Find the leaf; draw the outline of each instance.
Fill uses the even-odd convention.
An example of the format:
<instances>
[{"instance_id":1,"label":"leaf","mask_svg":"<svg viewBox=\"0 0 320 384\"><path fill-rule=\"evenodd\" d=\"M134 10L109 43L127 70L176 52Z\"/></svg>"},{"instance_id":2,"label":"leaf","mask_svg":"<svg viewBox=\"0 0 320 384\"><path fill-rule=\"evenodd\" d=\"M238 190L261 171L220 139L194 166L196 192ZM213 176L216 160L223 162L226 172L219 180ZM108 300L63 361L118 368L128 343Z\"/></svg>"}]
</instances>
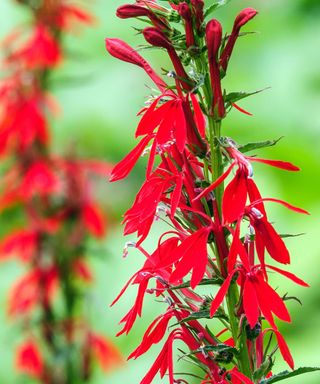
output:
<instances>
[{"instance_id":1,"label":"leaf","mask_svg":"<svg viewBox=\"0 0 320 384\"><path fill-rule=\"evenodd\" d=\"M271 370L273 365L273 362L271 358L269 356L260 366L254 373L253 376L254 381L257 381L268 374Z\"/></svg>"},{"instance_id":2,"label":"leaf","mask_svg":"<svg viewBox=\"0 0 320 384\"><path fill-rule=\"evenodd\" d=\"M302 374L320 370L320 368L316 367L302 367L290 372L288 371L284 371L267 379L261 381L260 384L272 384L293 377L297 376Z\"/></svg>"},{"instance_id":3,"label":"leaf","mask_svg":"<svg viewBox=\"0 0 320 384\"><path fill-rule=\"evenodd\" d=\"M205 9L204 16L206 17L210 15L213 12L220 7L225 5L229 3L232 0L219 0L215 2L207 8Z\"/></svg>"},{"instance_id":4,"label":"leaf","mask_svg":"<svg viewBox=\"0 0 320 384\"><path fill-rule=\"evenodd\" d=\"M246 92L242 91L238 92L232 92L227 94L224 99L226 104L229 106L233 103L256 94L260 93L270 88L268 88L268 87L266 88L251 92Z\"/></svg>"},{"instance_id":5,"label":"leaf","mask_svg":"<svg viewBox=\"0 0 320 384\"><path fill-rule=\"evenodd\" d=\"M204 279L197 285L220 285L223 283L223 279L222 279L218 277L214 277L216 278L208 279ZM176 290L184 288L189 288L190 286L190 281L189 281L182 284L168 288L170 290Z\"/></svg>"},{"instance_id":6,"label":"leaf","mask_svg":"<svg viewBox=\"0 0 320 384\"><path fill-rule=\"evenodd\" d=\"M280 138L273 140L269 140L261 142L254 142L248 143L244 145L239 146L239 148L238 148L240 152L244 153L258 149L264 148L276 145L282 138L281 136Z\"/></svg>"},{"instance_id":7,"label":"leaf","mask_svg":"<svg viewBox=\"0 0 320 384\"><path fill-rule=\"evenodd\" d=\"M281 239L282 238L286 238L297 237L305 235L307 233L300 233L296 234L280 234Z\"/></svg>"},{"instance_id":8,"label":"leaf","mask_svg":"<svg viewBox=\"0 0 320 384\"><path fill-rule=\"evenodd\" d=\"M204 318L209 319L211 318L209 311L209 309L207 310L202 310L195 312L192 313L187 317L178 322L180 323L187 322L191 320L204 319ZM222 311L217 311L215 315L212 317L217 318L222 318L226 320L228 320L228 316Z\"/></svg>"}]
</instances>

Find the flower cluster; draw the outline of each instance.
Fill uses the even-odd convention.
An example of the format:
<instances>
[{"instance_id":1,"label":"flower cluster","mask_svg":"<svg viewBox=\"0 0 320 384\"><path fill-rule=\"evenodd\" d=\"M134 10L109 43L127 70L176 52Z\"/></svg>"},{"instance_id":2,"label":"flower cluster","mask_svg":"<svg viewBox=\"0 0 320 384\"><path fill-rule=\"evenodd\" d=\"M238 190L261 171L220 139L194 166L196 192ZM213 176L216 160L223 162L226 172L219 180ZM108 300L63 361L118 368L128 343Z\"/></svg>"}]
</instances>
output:
<instances>
[{"instance_id":1,"label":"flower cluster","mask_svg":"<svg viewBox=\"0 0 320 384\"><path fill-rule=\"evenodd\" d=\"M8 305L8 315L23 325L24 340L18 347L16 353L16 368L20 373L35 378L40 383L77 383L88 382L93 372L93 364L97 361L104 370L121 361L120 354L114 345L102 335L92 331L84 312L84 296L88 284L94 280L86 258L86 245L88 237L103 238L106 228L106 217L97 203L92 189L96 178L110 171L110 166L102 161L81 159L71 154L65 157L54 155L51 150L50 129L50 120L56 109L56 104L49 92L51 74L60 65L64 56L62 38L77 24L91 24L94 18L69 1L60 0L32 1L18 1L25 6L30 16L30 25L27 31L18 29L8 36L2 45L3 55L3 76L0 85L0 155L4 162L1 184L0 201L1 211L12 217L19 211L19 228L10 225L10 231L0 240L0 260L15 258L25 265L26 272L11 289Z\"/></svg>"},{"instance_id":2,"label":"flower cluster","mask_svg":"<svg viewBox=\"0 0 320 384\"><path fill-rule=\"evenodd\" d=\"M119 334L128 333L142 313L144 299L147 294L153 294L166 304L166 310L154 320L146 331L140 344L129 357L136 359L166 337L160 353L140 384L150 384L159 372L161 377L168 374L170 384L189 382L179 374L175 374L173 364L174 344L177 339L184 343L187 351L180 349L181 358L197 365L204 376L198 376L201 383L234 384L270 383L290 377L288 372L275 380L271 372L275 354L278 349L290 368L294 369L293 358L274 318L290 323L290 316L285 303L286 296L269 284L269 273L276 273L302 286L308 285L295 275L270 263L290 264L290 256L282 235L277 232L265 208L270 201L279 204L302 215L308 213L279 199L262 197L254 180L254 163L259 163L293 172L300 169L287 161L263 159L246 153L277 144L273 141L241 145L222 133L222 122L233 109L249 115L237 102L253 93L225 91L223 84L238 37L247 34L241 29L256 16L257 11L251 8L244 9L236 16L231 33L224 33L219 21L208 16L226 2L214 1L207 10L203 0L167 1L141 0L118 7L117 16L121 18L138 18L150 25L140 31L149 46L165 50L170 58L170 67L166 72L169 81L165 82L138 52L119 39L111 38L106 39L106 49L114 57L141 67L151 79L157 89L139 114L141 118L135 134L141 141L111 172L111 181L121 180L128 175L141 156L148 156L146 178L131 207L124 215L125 234L137 234L139 241L126 244L137 248L145 257L145 263L131 278L115 301L120 298L129 285L137 286L137 297L132 307L121 321L123 327ZM156 218L167 224L168 230L160 236L155 250L149 253L142 244L148 236Z\"/></svg>"}]
</instances>

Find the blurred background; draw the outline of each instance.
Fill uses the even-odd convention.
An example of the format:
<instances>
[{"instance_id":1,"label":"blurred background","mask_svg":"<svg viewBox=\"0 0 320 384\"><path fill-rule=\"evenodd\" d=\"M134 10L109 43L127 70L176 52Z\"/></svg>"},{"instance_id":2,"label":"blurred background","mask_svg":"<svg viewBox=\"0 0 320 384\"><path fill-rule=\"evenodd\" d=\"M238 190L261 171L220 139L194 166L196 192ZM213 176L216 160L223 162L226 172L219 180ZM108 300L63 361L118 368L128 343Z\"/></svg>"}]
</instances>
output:
<instances>
[{"instance_id":1,"label":"blurred background","mask_svg":"<svg viewBox=\"0 0 320 384\"><path fill-rule=\"evenodd\" d=\"M283 137L277 146L261 151L261 156L291 161L302 168L300 173L292 174L258 164L255 168L256 179L266 197L277 197L311 211L311 216L300 216L279 206L270 205L270 214L280 232L294 234L304 232L303 236L288 239L287 244L293 256L290 270L309 282L312 288L304 289L279 278L279 291L301 298L303 306L293 301L287 302L294 322L290 325L281 327L294 356L297 367L320 365L320 289L318 276L320 251L319 233L320 145L319 135L320 117L320 0L233 0L215 14L223 21L225 30L231 31L234 18L243 7L253 6L261 13L250 25L249 30L258 32L240 39L231 62L228 77L224 84L228 91L250 91L270 87L268 90L239 103L244 108L254 114L252 118L234 110L224 124L224 135L233 137L237 142L259 141ZM65 41L69 58L56 75L53 82L53 92L61 108L60 115L52 122L54 129L54 146L57 152L65 152L74 147L80 155L118 162L134 144L134 131L138 120L136 115L149 93L148 80L139 68L117 61L105 53L104 37L119 37L136 47L143 42L132 27L140 25L133 20L117 20L115 10L123 1L91 0L86 7L99 18L95 26L76 33ZM119 321L129 308L135 296L135 289L130 289L115 308L109 308L110 303L125 283L143 262L142 256L132 250L126 259L121 258L125 241L134 240L134 237L123 238L120 223L122 214L131 204L137 191L143 180L145 163L142 159L127 180L115 184L101 183L100 195L102 203L110 213L111 221L108 236L103 243L90 243L96 283L88 294L88 314L97 330L109 336L126 356L136 347L148 325L159 311L159 305L151 298L145 302L143 319L139 320L130 335L115 338ZM8 290L20 272L16 263L1 264L0 283L0 383L17 383L12 366L13 347L17 331L6 316L6 299ZM115 384L138 383L156 356L158 348L154 348L138 360L125 363L122 368L106 376L99 372L92 382L96 384L109 383ZM19 7L9 0L0 0L1 21L0 30L1 39L16 26L27 22L23 7ZM160 52L145 51L144 55L159 69L168 63ZM320 382L319 374L314 374L291 380L291 384L301 383L316 384ZM151 250L163 228L156 222L153 239L149 238L147 245ZM286 368L279 357L275 372ZM1 217L0 226L6 224L7 217Z\"/></svg>"}]
</instances>

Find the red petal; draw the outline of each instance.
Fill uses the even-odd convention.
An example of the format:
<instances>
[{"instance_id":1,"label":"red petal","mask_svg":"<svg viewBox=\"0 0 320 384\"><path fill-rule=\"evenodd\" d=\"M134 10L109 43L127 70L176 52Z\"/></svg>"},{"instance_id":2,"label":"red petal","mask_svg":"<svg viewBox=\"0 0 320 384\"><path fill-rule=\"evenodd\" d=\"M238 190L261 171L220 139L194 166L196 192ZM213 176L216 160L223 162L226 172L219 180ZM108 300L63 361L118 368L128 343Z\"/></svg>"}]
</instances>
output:
<instances>
[{"instance_id":1,"label":"red petal","mask_svg":"<svg viewBox=\"0 0 320 384\"><path fill-rule=\"evenodd\" d=\"M235 368L233 368L233 369L230 373L232 377L235 377L241 381L241 383L248 384L253 384L253 383L250 379L240 372Z\"/></svg>"},{"instance_id":2,"label":"red petal","mask_svg":"<svg viewBox=\"0 0 320 384\"><path fill-rule=\"evenodd\" d=\"M289 366L293 371L294 367L294 363L293 358L287 345L283 337L278 330L274 330L274 332L276 335L279 347L281 354L286 362L287 362Z\"/></svg>"},{"instance_id":3,"label":"red petal","mask_svg":"<svg viewBox=\"0 0 320 384\"><path fill-rule=\"evenodd\" d=\"M207 264L207 242L210 231L207 227L199 230L186 238L179 246L176 251L176 259L180 260L177 264L175 270L170 277L170 281L174 282L181 279L191 270L193 270L191 281L191 288L195 288L199 283L202 279L205 273ZM197 256L195 259L195 254Z\"/></svg>"},{"instance_id":4,"label":"red petal","mask_svg":"<svg viewBox=\"0 0 320 384\"><path fill-rule=\"evenodd\" d=\"M273 227L267 220L259 219L254 224L254 228L258 231L265 246L271 257L275 260L281 263L286 264L290 264L290 255L288 250L284 242L280 236Z\"/></svg>"},{"instance_id":5,"label":"red petal","mask_svg":"<svg viewBox=\"0 0 320 384\"><path fill-rule=\"evenodd\" d=\"M229 223L233 222L243 215L247 198L247 187L246 178L245 174L238 170L235 176L226 188L223 196L222 209L223 214L224 222Z\"/></svg>"},{"instance_id":6,"label":"red petal","mask_svg":"<svg viewBox=\"0 0 320 384\"><path fill-rule=\"evenodd\" d=\"M227 293L232 280L233 276L236 271L233 271L226 279L220 288L214 299L211 304L210 313L210 315L212 318L221 304Z\"/></svg>"},{"instance_id":7,"label":"red petal","mask_svg":"<svg viewBox=\"0 0 320 384\"><path fill-rule=\"evenodd\" d=\"M282 205L295 212L310 215L308 214L310 213L303 209L292 205L282 200L277 199L273 198L262 198L260 199L252 202L251 206L255 206L255 205L259 204L264 201L269 201L278 203Z\"/></svg>"},{"instance_id":8,"label":"red petal","mask_svg":"<svg viewBox=\"0 0 320 384\"><path fill-rule=\"evenodd\" d=\"M147 134L151 134L159 125L163 121L164 117L169 109L171 108L173 101L169 101L157 108L156 108L160 98L158 96L153 102L146 111L140 121L136 130L135 137L142 136Z\"/></svg>"},{"instance_id":9,"label":"red petal","mask_svg":"<svg viewBox=\"0 0 320 384\"><path fill-rule=\"evenodd\" d=\"M205 139L206 122L205 118L198 101L196 97L192 92L191 95L191 99L194 111L195 119L197 127L201 137Z\"/></svg>"},{"instance_id":10,"label":"red petal","mask_svg":"<svg viewBox=\"0 0 320 384\"><path fill-rule=\"evenodd\" d=\"M246 316L251 328L253 328L256 324L258 320L259 314L259 306L257 296L255 290L255 285L248 277L245 281L244 285L243 300L244 309Z\"/></svg>"},{"instance_id":11,"label":"red petal","mask_svg":"<svg viewBox=\"0 0 320 384\"><path fill-rule=\"evenodd\" d=\"M82 212L82 218L85 226L90 233L94 236L100 238L104 236L105 234L105 220L102 213L99 208L95 205L88 203L83 207Z\"/></svg>"},{"instance_id":12,"label":"red petal","mask_svg":"<svg viewBox=\"0 0 320 384\"><path fill-rule=\"evenodd\" d=\"M267 265L267 267L283 275L291 280L297 284L305 287L309 287L309 284L308 284L301 279L299 278L295 275L294 274L287 271L285 271L276 267L269 265Z\"/></svg>"},{"instance_id":13,"label":"red petal","mask_svg":"<svg viewBox=\"0 0 320 384\"><path fill-rule=\"evenodd\" d=\"M273 288L261 278L259 278L259 284L256 285L259 289L259 299L262 295L265 299L267 299L269 303L268 306L271 311L280 319L287 322L291 322L290 314L289 313L283 301Z\"/></svg>"},{"instance_id":14,"label":"red petal","mask_svg":"<svg viewBox=\"0 0 320 384\"><path fill-rule=\"evenodd\" d=\"M134 149L128 154L113 168L110 179L111 182L119 180L125 178L131 171L142 154L152 137L153 136L149 135L145 137L144 137Z\"/></svg>"},{"instance_id":15,"label":"red petal","mask_svg":"<svg viewBox=\"0 0 320 384\"><path fill-rule=\"evenodd\" d=\"M23 344L19 346L16 355L16 367L17 371L21 372L39 379L42 377L44 365L43 367L43 361L39 350L36 344L32 341L28 341Z\"/></svg>"},{"instance_id":16,"label":"red petal","mask_svg":"<svg viewBox=\"0 0 320 384\"><path fill-rule=\"evenodd\" d=\"M183 180L181 175L177 177L176 178L176 184L171 196L171 216L174 217L175 213L180 201L182 190L183 184Z\"/></svg>"},{"instance_id":17,"label":"red petal","mask_svg":"<svg viewBox=\"0 0 320 384\"><path fill-rule=\"evenodd\" d=\"M200 199L212 191L216 188L227 178L230 173L232 169L235 165L235 163L232 163L226 171L213 183L208 187L205 189L198 195L193 200L193 202L198 200Z\"/></svg>"},{"instance_id":18,"label":"red petal","mask_svg":"<svg viewBox=\"0 0 320 384\"><path fill-rule=\"evenodd\" d=\"M178 150L182 153L185 147L186 142L187 138L186 125L186 119L181 103L179 103L176 108L175 113L176 114L174 118L175 124L174 123L175 129L175 134L174 134Z\"/></svg>"},{"instance_id":19,"label":"red petal","mask_svg":"<svg viewBox=\"0 0 320 384\"><path fill-rule=\"evenodd\" d=\"M298 171L301 169L289 162L282 161L278 160L275 160L263 159L255 157L245 157L250 160L250 161L263 163L271 166L286 170L291 171Z\"/></svg>"},{"instance_id":20,"label":"red petal","mask_svg":"<svg viewBox=\"0 0 320 384\"><path fill-rule=\"evenodd\" d=\"M250 116L253 116L253 114L245 110L239 106L235 103L232 103L232 106L238 110L242 113Z\"/></svg>"},{"instance_id":21,"label":"red petal","mask_svg":"<svg viewBox=\"0 0 320 384\"><path fill-rule=\"evenodd\" d=\"M118 349L108 340L103 336L91 333L90 332L89 339L90 347L99 363L101 367L104 371L108 371L115 366L121 364L123 360L121 355Z\"/></svg>"}]
</instances>

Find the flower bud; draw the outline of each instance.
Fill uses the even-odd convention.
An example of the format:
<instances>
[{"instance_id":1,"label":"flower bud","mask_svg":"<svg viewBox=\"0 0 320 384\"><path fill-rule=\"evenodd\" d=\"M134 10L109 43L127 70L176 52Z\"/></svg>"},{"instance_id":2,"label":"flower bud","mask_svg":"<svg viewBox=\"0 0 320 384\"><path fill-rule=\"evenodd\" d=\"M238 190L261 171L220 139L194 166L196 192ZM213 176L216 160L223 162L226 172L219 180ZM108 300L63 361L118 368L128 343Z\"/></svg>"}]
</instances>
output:
<instances>
[{"instance_id":1,"label":"flower bud","mask_svg":"<svg viewBox=\"0 0 320 384\"><path fill-rule=\"evenodd\" d=\"M108 38L106 41L106 48L109 53L114 57L118 59L138 66L144 69L148 76L152 79L159 89L163 92L167 87L165 83L155 72L146 60L137 52L131 47L123 41L119 39Z\"/></svg>"},{"instance_id":2,"label":"flower bud","mask_svg":"<svg viewBox=\"0 0 320 384\"><path fill-rule=\"evenodd\" d=\"M143 34L146 41L150 44L157 47L161 47L166 49L168 50L173 49L171 43L164 33L159 30L159 29L152 27L148 27L143 30Z\"/></svg>"},{"instance_id":3,"label":"flower bud","mask_svg":"<svg viewBox=\"0 0 320 384\"><path fill-rule=\"evenodd\" d=\"M195 15L196 25L197 30L199 31L204 20L204 1L202 0L191 0L191 3L193 7Z\"/></svg>"},{"instance_id":4,"label":"flower bud","mask_svg":"<svg viewBox=\"0 0 320 384\"><path fill-rule=\"evenodd\" d=\"M178 12L182 18L183 18L185 23L186 41L187 48L188 48L195 45L195 40L193 31L192 18L192 14L188 4L185 2L183 2L179 4L178 8Z\"/></svg>"},{"instance_id":5,"label":"flower bud","mask_svg":"<svg viewBox=\"0 0 320 384\"><path fill-rule=\"evenodd\" d=\"M116 12L117 17L121 18L122 19L137 17L145 16L149 16L150 11L147 9L141 6L137 5L131 5L127 4L119 7Z\"/></svg>"},{"instance_id":6,"label":"flower bud","mask_svg":"<svg viewBox=\"0 0 320 384\"><path fill-rule=\"evenodd\" d=\"M230 58L235 44L239 35L241 27L243 26L254 17L257 13L257 11L252 8L247 8L243 10L242 10L236 18L234 24L232 32L228 39L228 41L221 55L220 60L220 65L224 72L226 71L228 64Z\"/></svg>"},{"instance_id":7,"label":"flower bud","mask_svg":"<svg viewBox=\"0 0 320 384\"><path fill-rule=\"evenodd\" d=\"M219 49L221 45L222 37L222 29L221 24L216 20L214 19L207 23L206 30L206 39L208 51L208 56L212 89L213 95L213 100L211 113L222 119L225 114L225 109L221 86L220 72L217 58Z\"/></svg>"},{"instance_id":8,"label":"flower bud","mask_svg":"<svg viewBox=\"0 0 320 384\"><path fill-rule=\"evenodd\" d=\"M151 9L143 7L143 6L135 4L131 5L132 4L126 4L122 6L120 6L117 10L116 15L120 18L124 19L144 16L148 17L153 24L157 27L161 29L168 29L169 26L164 18L159 18Z\"/></svg>"},{"instance_id":9,"label":"flower bud","mask_svg":"<svg viewBox=\"0 0 320 384\"><path fill-rule=\"evenodd\" d=\"M182 64L180 59L171 43L165 34L158 29L154 27L148 27L143 30L143 34L147 42L152 45L158 47L164 48L167 50L176 72L179 79L178 79L182 84L184 89L188 91L192 89L189 78Z\"/></svg>"}]
</instances>

